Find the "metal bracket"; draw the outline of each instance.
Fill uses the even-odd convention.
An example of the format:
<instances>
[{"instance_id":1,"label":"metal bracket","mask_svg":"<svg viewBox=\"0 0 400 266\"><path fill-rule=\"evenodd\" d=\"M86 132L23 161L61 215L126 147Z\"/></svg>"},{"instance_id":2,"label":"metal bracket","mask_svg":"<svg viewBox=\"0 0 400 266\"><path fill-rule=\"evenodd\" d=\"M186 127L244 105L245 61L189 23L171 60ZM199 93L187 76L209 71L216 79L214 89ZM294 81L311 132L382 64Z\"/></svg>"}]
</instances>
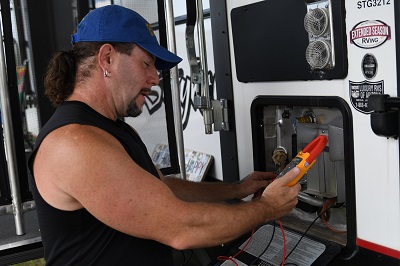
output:
<instances>
[{"instance_id":1,"label":"metal bracket","mask_svg":"<svg viewBox=\"0 0 400 266\"><path fill-rule=\"evenodd\" d=\"M16 210L16 206L14 204L10 204L8 205L4 205L0 206L0 215L15 215L16 213L15 208ZM24 213L36 209L36 205L35 201L31 200L33 201L29 201L21 203L21 207L22 213Z\"/></svg>"},{"instance_id":2,"label":"metal bracket","mask_svg":"<svg viewBox=\"0 0 400 266\"><path fill-rule=\"evenodd\" d=\"M209 103L209 99L208 98L203 96L195 95L194 98L193 104L196 109L200 109L202 110L209 109L211 107Z\"/></svg>"},{"instance_id":3,"label":"metal bracket","mask_svg":"<svg viewBox=\"0 0 400 266\"><path fill-rule=\"evenodd\" d=\"M199 59L196 55L195 45L194 32L195 26L193 25L187 25L186 30L186 42L187 54L190 68L191 72L191 79L192 83L197 84L201 84L201 79L200 66Z\"/></svg>"}]
</instances>

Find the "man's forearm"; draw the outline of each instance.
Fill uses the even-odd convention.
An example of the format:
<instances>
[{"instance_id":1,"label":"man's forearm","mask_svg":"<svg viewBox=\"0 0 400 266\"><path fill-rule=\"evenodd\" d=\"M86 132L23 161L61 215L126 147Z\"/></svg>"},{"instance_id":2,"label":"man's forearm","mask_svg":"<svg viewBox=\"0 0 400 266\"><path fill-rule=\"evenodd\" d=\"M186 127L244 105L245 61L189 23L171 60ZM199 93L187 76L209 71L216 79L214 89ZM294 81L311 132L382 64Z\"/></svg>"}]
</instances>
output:
<instances>
[{"instance_id":1,"label":"man's forearm","mask_svg":"<svg viewBox=\"0 0 400 266\"><path fill-rule=\"evenodd\" d=\"M170 177L164 177L163 180L179 199L186 201L218 202L238 198L240 194L239 190L238 192L239 186L236 184L220 182L200 182L202 183L187 181Z\"/></svg>"}]
</instances>

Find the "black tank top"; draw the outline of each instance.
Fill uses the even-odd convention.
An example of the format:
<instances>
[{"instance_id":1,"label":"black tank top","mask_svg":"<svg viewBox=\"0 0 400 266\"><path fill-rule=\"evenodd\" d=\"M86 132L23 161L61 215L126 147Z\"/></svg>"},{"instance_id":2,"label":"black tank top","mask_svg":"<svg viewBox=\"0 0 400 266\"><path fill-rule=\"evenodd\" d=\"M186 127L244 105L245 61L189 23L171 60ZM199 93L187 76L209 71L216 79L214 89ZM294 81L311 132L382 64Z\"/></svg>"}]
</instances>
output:
<instances>
[{"instance_id":1,"label":"black tank top","mask_svg":"<svg viewBox=\"0 0 400 266\"><path fill-rule=\"evenodd\" d=\"M121 120L113 121L101 115L82 102L70 101L59 106L51 118L41 130L36 141L34 150L29 160L30 178L30 185L36 204L40 229L45 252L45 258L47 265L127 265L141 265L146 266L173 265L172 248L155 241L137 238L120 232L109 227L98 220L85 209L73 211L64 211L50 206L41 196L37 189L34 179L33 162L38 148L45 137L54 130L68 124L79 124L95 126L113 135L123 146L134 161L143 168L158 178L158 174L144 144L136 132L127 124ZM159 221L160 227L164 226L163 221Z\"/></svg>"}]
</instances>

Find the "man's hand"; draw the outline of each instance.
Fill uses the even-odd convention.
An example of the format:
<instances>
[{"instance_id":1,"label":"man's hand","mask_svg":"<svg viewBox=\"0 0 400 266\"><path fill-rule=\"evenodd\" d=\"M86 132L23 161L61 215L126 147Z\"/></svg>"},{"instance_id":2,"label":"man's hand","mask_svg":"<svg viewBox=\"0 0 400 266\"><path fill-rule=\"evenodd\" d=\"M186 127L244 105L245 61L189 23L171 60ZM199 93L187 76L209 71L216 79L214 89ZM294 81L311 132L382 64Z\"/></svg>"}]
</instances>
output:
<instances>
[{"instance_id":1,"label":"man's hand","mask_svg":"<svg viewBox=\"0 0 400 266\"><path fill-rule=\"evenodd\" d=\"M301 186L298 183L291 187L288 186L288 183L295 179L298 174L300 173L300 169L297 167L295 167L282 177L277 179L268 186L264 191L261 196L260 200L266 204L266 208L270 208L272 211L269 213L273 213L274 217L272 218L277 219L286 215L295 207L298 202L297 196L299 191L301 190Z\"/></svg>"},{"instance_id":2,"label":"man's hand","mask_svg":"<svg viewBox=\"0 0 400 266\"><path fill-rule=\"evenodd\" d=\"M236 198L241 199L246 197L249 195L254 194L253 198L258 197L260 197L265 188L275 179L277 175L271 172L261 172L255 171L250 174L244 178L244 179L237 183L238 187L239 196Z\"/></svg>"}]
</instances>

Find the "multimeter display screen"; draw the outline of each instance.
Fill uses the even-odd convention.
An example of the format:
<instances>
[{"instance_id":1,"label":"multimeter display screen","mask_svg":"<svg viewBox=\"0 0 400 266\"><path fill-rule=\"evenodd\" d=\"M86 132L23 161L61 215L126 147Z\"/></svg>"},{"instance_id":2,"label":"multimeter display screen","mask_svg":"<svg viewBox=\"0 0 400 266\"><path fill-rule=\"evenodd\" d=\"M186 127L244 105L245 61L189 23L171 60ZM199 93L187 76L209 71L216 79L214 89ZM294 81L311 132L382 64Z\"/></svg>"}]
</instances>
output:
<instances>
[{"instance_id":1,"label":"multimeter display screen","mask_svg":"<svg viewBox=\"0 0 400 266\"><path fill-rule=\"evenodd\" d=\"M278 178L282 177L283 176L297 165L304 159L300 157L295 157L282 171L277 177Z\"/></svg>"}]
</instances>

